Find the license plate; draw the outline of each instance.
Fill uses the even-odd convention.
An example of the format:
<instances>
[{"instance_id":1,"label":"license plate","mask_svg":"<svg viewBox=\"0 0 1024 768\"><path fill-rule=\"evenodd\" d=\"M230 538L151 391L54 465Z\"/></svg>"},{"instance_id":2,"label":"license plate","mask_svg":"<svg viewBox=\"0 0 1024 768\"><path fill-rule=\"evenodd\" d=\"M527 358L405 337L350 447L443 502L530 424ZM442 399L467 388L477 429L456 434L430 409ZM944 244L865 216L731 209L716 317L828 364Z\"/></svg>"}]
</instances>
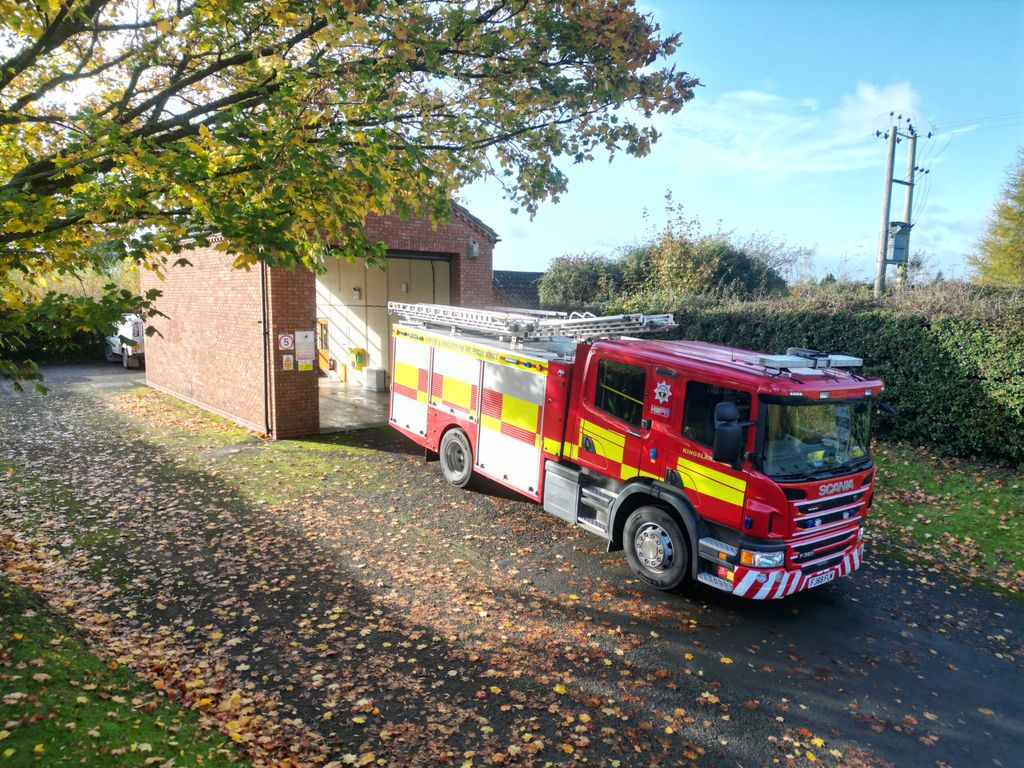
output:
<instances>
[{"instance_id":1,"label":"license plate","mask_svg":"<svg viewBox=\"0 0 1024 768\"><path fill-rule=\"evenodd\" d=\"M812 577L808 580L807 588L813 588L832 581L835 577L835 570L830 570L830 571L819 574Z\"/></svg>"}]
</instances>

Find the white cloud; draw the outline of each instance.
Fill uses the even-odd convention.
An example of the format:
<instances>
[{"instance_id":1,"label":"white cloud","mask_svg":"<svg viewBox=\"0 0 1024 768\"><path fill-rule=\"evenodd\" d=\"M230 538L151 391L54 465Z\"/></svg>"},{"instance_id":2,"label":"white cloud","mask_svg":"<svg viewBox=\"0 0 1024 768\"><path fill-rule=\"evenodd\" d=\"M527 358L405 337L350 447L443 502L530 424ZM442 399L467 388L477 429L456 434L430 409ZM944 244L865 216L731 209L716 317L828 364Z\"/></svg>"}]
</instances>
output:
<instances>
[{"instance_id":1,"label":"white cloud","mask_svg":"<svg viewBox=\"0 0 1024 768\"><path fill-rule=\"evenodd\" d=\"M832 107L825 107L811 97L789 98L768 92L745 90L708 97L701 94L675 118L663 124L664 142L670 149L660 148L661 152L672 157L688 176L719 177L728 174L758 174L770 179L782 179L800 175L858 170L876 167L879 148L870 140L874 130L888 126L890 110L911 115L919 98L908 81L882 86L859 82L853 93L843 95Z\"/></svg>"}]
</instances>

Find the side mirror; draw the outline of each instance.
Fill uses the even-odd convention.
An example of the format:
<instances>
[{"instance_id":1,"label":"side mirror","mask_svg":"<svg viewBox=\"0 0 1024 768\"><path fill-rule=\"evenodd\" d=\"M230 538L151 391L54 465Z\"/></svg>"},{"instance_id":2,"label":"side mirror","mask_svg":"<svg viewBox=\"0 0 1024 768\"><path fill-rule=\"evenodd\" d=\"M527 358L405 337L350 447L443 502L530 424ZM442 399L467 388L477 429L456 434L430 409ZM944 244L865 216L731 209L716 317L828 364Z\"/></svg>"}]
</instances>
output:
<instances>
[{"instance_id":1,"label":"side mirror","mask_svg":"<svg viewBox=\"0 0 1024 768\"><path fill-rule=\"evenodd\" d=\"M712 451L712 457L714 461L735 465L739 462L743 449L743 429L739 423L739 412L735 403L727 402L721 402L716 405L715 412L715 419L716 427L713 440Z\"/></svg>"},{"instance_id":2,"label":"side mirror","mask_svg":"<svg viewBox=\"0 0 1024 768\"><path fill-rule=\"evenodd\" d=\"M718 403L715 408L715 417L716 427L725 422L739 422L740 414L737 405L732 402L724 401Z\"/></svg>"}]
</instances>

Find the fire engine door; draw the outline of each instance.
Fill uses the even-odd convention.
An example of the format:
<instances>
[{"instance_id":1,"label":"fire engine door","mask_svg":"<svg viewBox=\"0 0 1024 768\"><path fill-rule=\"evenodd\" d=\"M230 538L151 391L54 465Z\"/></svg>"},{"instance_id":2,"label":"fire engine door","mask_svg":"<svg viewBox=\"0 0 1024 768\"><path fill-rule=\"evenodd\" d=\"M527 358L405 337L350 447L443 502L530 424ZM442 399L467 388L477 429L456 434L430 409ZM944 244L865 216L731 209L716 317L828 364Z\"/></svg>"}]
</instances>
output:
<instances>
[{"instance_id":1,"label":"fire engine door","mask_svg":"<svg viewBox=\"0 0 1024 768\"><path fill-rule=\"evenodd\" d=\"M638 475L642 445L649 422L645 407L649 373L645 366L605 357L590 360L584 390L586 394L581 404L576 447L577 463L614 479L628 479Z\"/></svg>"}]
</instances>

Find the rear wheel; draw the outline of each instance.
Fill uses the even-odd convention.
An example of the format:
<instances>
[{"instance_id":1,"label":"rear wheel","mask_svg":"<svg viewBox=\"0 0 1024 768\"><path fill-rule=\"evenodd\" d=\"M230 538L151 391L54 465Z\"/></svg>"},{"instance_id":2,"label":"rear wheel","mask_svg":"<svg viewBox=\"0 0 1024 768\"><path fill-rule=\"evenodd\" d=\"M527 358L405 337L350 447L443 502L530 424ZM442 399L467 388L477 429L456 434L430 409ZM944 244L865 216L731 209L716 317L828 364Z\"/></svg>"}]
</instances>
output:
<instances>
[{"instance_id":1,"label":"rear wheel","mask_svg":"<svg viewBox=\"0 0 1024 768\"><path fill-rule=\"evenodd\" d=\"M439 447L439 454L442 471L445 478L451 485L462 488L470 481L472 473L472 450L467 436L461 429L455 428L445 433Z\"/></svg>"},{"instance_id":2,"label":"rear wheel","mask_svg":"<svg viewBox=\"0 0 1024 768\"><path fill-rule=\"evenodd\" d=\"M667 512L659 507L647 506L638 509L629 516L624 527L623 542L627 560L634 573L647 584L662 590L673 590L689 578L690 562L690 552L686 536L677 521Z\"/></svg>"}]
</instances>

